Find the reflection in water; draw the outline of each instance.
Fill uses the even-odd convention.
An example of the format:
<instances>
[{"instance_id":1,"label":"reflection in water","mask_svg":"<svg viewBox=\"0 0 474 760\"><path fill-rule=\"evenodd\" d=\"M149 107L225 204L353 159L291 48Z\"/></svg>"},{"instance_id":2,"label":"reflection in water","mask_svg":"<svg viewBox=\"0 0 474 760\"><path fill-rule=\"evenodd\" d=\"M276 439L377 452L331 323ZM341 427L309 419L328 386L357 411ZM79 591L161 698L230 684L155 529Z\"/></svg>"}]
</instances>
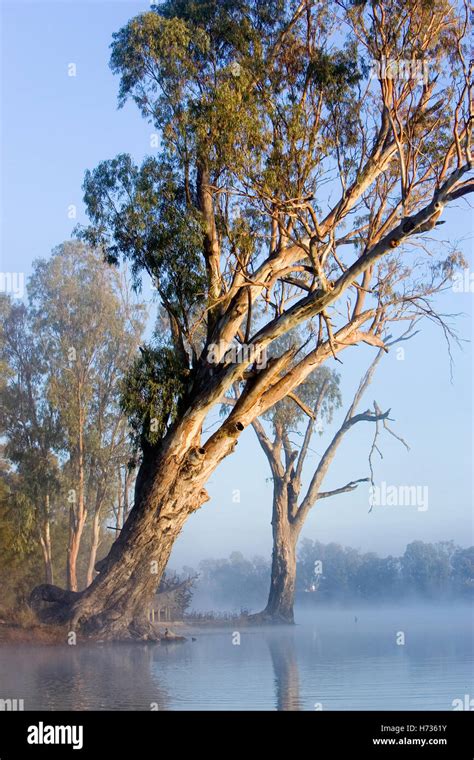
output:
<instances>
[{"instance_id":1,"label":"reflection in water","mask_svg":"<svg viewBox=\"0 0 474 760\"><path fill-rule=\"evenodd\" d=\"M276 710L281 711L297 711L302 709L300 701L299 684L299 674L295 642L294 631L284 631L268 635L267 641L271 656L275 677L275 692Z\"/></svg>"},{"instance_id":2,"label":"reflection in water","mask_svg":"<svg viewBox=\"0 0 474 760\"><path fill-rule=\"evenodd\" d=\"M454 701L474 692L473 676L474 664L471 612L465 608L426 608L320 609L298 615L298 625L292 628L242 628L238 646L232 628L195 630L196 641L158 646L139 644L66 646L0 645L0 699L24 699L25 710L276 710L314 710L317 704L324 710L450 710ZM399 646L399 632L404 632L404 644Z\"/></svg>"},{"instance_id":3,"label":"reflection in water","mask_svg":"<svg viewBox=\"0 0 474 760\"><path fill-rule=\"evenodd\" d=\"M142 644L120 644L94 645L53 647L49 646L18 648L9 652L9 672L16 675L16 690L26 694L25 709L66 710L116 709L121 710L150 710L152 702L155 710L167 710L167 695L165 690L151 678L153 646ZM5 680L0 663L0 688L3 693ZM34 694L34 703L27 697Z\"/></svg>"}]
</instances>

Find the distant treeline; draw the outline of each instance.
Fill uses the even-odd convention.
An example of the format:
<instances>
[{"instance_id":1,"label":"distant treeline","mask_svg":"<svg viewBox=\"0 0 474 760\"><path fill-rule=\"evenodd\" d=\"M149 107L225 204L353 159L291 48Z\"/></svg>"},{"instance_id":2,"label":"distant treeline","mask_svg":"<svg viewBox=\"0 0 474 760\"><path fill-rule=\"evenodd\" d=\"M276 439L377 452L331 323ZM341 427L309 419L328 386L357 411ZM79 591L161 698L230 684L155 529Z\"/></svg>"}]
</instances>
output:
<instances>
[{"instance_id":1,"label":"distant treeline","mask_svg":"<svg viewBox=\"0 0 474 760\"><path fill-rule=\"evenodd\" d=\"M354 600L383 601L420 597L425 599L470 598L474 597L474 547L462 548L450 541L435 543L416 541L409 544L401 557L388 556L383 558L372 552L364 554L355 549L332 543L326 545L305 538L301 543L298 558L296 600L298 604L313 604ZM203 600L220 608L257 610L266 602L270 577L270 562L261 557L247 559L239 552L233 552L228 559L208 559L201 562L198 569L199 578L195 586L194 608L200 607ZM196 570L186 567L186 573L196 575Z\"/></svg>"}]
</instances>

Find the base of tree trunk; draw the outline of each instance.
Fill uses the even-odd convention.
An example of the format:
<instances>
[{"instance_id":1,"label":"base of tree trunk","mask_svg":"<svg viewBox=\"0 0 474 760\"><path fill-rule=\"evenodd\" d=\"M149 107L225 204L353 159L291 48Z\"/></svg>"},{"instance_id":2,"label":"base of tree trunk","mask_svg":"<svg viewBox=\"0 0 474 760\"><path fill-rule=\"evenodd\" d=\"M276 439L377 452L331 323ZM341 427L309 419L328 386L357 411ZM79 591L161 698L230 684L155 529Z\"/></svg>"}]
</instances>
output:
<instances>
[{"instance_id":1,"label":"base of tree trunk","mask_svg":"<svg viewBox=\"0 0 474 760\"><path fill-rule=\"evenodd\" d=\"M158 452L154 450L143 457L135 488L135 505L129 515L126 523L105 558L96 563L95 568L98 574L84 591L71 593L46 584L35 589L31 596L31 605L41 621L67 626L78 638L114 641L160 641L160 635L148 618L148 610L158 588L175 541L189 515L195 512L209 497L196 476L196 466L192 457L196 452L193 446L182 444L182 430L173 447L172 440Z\"/></svg>"},{"instance_id":2,"label":"base of tree trunk","mask_svg":"<svg viewBox=\"0 0 474 760\"><path fill-rule=\"evenodd\" d=\"M34 589L29 600L30 606L40 622L64 627L66 631L70 623L70 631L76 631L81 638L90 640L157 643L163 638L155 627L148 619L145 613L138 617L128 618L118 612L108 611L89 618L86 625L81 626L78 631L73 624L75 610L75 606L82 596L82 592L71 592L49 584L44 584Z\"/></svg>"},{"instance_id":3,"label":"base of tree trunk","mask_svg":"<svg viewBox=\"0 0 474 760\"><path fill-rule=\"evenodd\" d=\"M64 625L67 623L71 608L75 601L80 597L80 593L66 590L54 585L48 584L43 584L34 588L29 599L29 605L41 623Z\"/></svg>"},{"instance_id":4,"label":"base of tree trunk","mask_svg":"<svg viewBox=\"0 0 474 760\"><path fill-rule=\"evenodd\" d=\"M273 612L266 609L262 611L248 616L247 620L249 624L256 625L294 625L294 618L292 614L291 615L278 611Z\"/></svg>"}]
</instances>

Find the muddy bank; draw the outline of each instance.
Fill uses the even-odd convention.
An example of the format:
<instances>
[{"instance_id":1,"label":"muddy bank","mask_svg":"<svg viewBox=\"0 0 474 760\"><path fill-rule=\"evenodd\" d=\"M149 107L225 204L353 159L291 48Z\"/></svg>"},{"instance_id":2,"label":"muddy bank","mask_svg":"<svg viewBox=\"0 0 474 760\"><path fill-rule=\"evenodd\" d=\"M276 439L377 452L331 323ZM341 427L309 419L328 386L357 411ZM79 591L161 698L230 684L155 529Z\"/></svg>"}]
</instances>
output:
<instances>
[{"instance_id":1,"label":"muddy bank","mask_svg":"<svg viewBox=\"0 0 474 760\"><path fill-rule=\"evenodd\" d=\"M0 621L0 644L17 644L62 645L70 643L71 631L66 627L54 626L42 624L35 624L26 626L18 623ZM173 630L160 627L156 629L157 640L149 643L160 644L167 644L178 643L188 641L181 631L177 632ZM100 644L105 642L99 638L88 638L78 637L76 641L77 645L94 642ZM124 643L131 643L129 640Z\"/></svg>"}]
</instances>

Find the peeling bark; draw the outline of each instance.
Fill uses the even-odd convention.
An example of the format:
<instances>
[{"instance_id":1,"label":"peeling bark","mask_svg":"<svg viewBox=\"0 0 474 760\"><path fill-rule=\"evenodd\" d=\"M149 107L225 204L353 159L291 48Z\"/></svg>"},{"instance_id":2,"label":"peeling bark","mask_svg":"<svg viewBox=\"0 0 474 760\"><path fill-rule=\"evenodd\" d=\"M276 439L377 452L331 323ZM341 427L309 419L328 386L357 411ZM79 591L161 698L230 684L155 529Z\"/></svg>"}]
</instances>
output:
<instances>
[{"instance_id":1,"label":"peeling bark","mask_svg":"<svg viewBox=\"0 0 474 760\"><path fill-rule=\"evenodd\" d=\"M88 588L74 596L56 589L52 594L50 609L40 609L39 616L48 622L66 623L81 635L97 638L124 640L128 639L157 640L156 632L147 617L147 608L155 593L165 569L172 547L188 516L202 505L208 498L186 456L178 462L174 448L155 463L145 456L137 479L135 505L124 528L112 547L108 556L95 566L99 573ZM50 599L44 586L40 592L34 591L32 597L33 602L38 592L45 607Z\"/></svg>"},{"instance_id":2,"label":"peeling bark","mask_svg":"<svg viewBox=\"0 0 474 760\"><path fill-rule=\"evenodd\" d=\"M266 608L261 614L262 619L274 623L294 624L294 602L296 575L296 548L299 532L296 526L290 522L288 514L288 499L286 494L280 491L274 496L273 518L272 522L273 544L271 578L269 596Z\"/></svg>"}]
</instances>

